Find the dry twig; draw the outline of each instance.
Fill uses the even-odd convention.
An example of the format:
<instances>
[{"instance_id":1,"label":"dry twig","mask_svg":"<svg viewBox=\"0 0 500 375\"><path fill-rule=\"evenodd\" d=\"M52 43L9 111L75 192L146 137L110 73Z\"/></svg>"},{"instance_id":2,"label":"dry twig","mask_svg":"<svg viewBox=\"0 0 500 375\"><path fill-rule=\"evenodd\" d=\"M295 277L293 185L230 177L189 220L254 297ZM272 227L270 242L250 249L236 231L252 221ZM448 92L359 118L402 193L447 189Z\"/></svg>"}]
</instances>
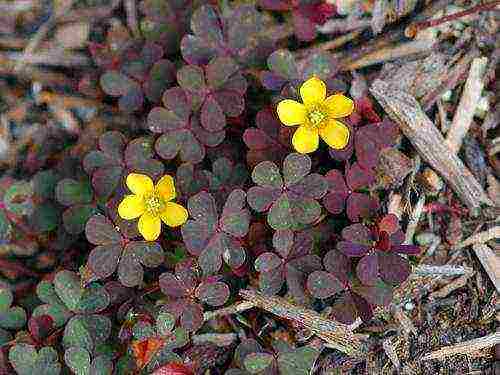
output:
<instances>
[{"instance_id":1,"label":"dry twig","mask_svg":"<svg viewBox=\"0 0 500 375\"><path fill-rule=\"evenodd\" d=\"M372 85L370 91L392 119L398 123L402 131L411 142L422 157L426 161L444 178L459 197L470 209L479 210L481 203L492 205L492 203L481 186L460 159L449 150L442 135L421 108L417 101L410 95L400 90L392 88L385 81L377 80Z\"/></svg>"},{"instance_id":2,"label":"dry twig","mask_svg":"<svg viewBox=\"0 0 500 375\"><path fill-rule=\"evenodd\" d=\"M290 303L281 297L275 296L266 296L253 290L240 290L239 295L246 300L250 301L257 307L282 318L295 321L321 338L331 347L350 355L356 356L362 354L364 351L363 345L357 336L345 325L330 319L326 319L314 311Z\"/></svg>"},{"instance_id":3,"label":"dry twig","mask_svg":"<svg viewBox=\"0 0 500 375\"><path fill-rule=\"evenodd\" d=\"M484 75L486 71L488 60L485 56L481 58L475 58L472 62L467 80L464 87L463 93L457 108L450 127L447 134L446 140L448 145L453 152L457 154L462 144L463 140L471 125L475 111L481 97L484 84Z\"/></svg>"},{"instance_id":4,"label":"dry twig","mask_svg":"<svg viewBox=\"0 0 500 375\"><path fill-rule=\"evenodd\" d=\"M479 244L483 244L489 241L500 237L500 225L497 225L486 230L475 234L469 237L454 247L457 249L461 249L473 245Z\"/></svg>"},{"instance_id":5,"label":"dry twig","mask_svg":"<svg viewBox=\"0 0 500 375\"><path fill-rule=\"evenodd\" d=\"M493 252L491 248L486 245L482 244L477 244L472 246L475 253L496 289L499 294L500 292L500 258Z\"/></svg>"},{"instance_id":6,"label":"dry twig","mask_svg":"<svg viewBox=\"0 0 500 375\"><path fill-rule=\"evenodd\" d=\"M239 313L255 307L255 304L250 301L242 301L244 302L239 302L228 307L212 311L208 311L204 313L204 320L207 321L216 317L233 314Z\"/></svg>"},{"instance_id":7,"label":"dry twig","mask_svg":"<svg viewBox=\"0 0 500 375\"><path fill-rule=\"evenodd\" d=\"M443 359L450 356L458 354L471 354L480 350L494 346L500 343L500 331L486 336L453 345L444 347L438 350L432 352L422 357L422 360L439 359Z\"/></svg>"}]
</instances>

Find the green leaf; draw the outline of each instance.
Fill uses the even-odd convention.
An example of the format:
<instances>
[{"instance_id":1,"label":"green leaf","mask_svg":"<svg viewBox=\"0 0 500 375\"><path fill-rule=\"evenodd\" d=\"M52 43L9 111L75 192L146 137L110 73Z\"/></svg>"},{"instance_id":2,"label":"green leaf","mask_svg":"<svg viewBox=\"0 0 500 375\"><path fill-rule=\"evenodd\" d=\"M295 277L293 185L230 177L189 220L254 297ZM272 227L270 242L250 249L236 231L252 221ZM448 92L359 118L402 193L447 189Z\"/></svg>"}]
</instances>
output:
<instances>
[{"instance_id":1,"label":"green leaf","mask_svg":"<svg viewBox=\"0 0 500 375\"><path fill-rule=\"evenodd\" d=\"M37 352L34 346L25 344L17 344L11 348L9 354L9 360L18 374L21 375L58 375L61 371L61 366L58 362L58 353L51 347L42 347L38 353Z\"/></svg>"},{"instance_id":2,"label":"green leaf","mask_svg":"<svg viewBox=\"0 0 500 375\"><path fill-rule=\"evenodd\" d=\"M32 316L35 317L46 315L50 316L54 322L54 326L57 328L63 327L68 320L73 316L73 313L66 308L66 307L59 303L55 304L46 304L38 306L34 310Z\"/></svg>"},{"instance_id":3,"label":"green leaf","mask_svg":"<svg viewBox=\"0 0 500 375\"><path fill-rule=\"evenodd\" d=\"M252 180L257 184L264 187L281 188L283 184L283 181L278 167L273 163L269 161L265 161L256 165L252 173Z\"/></svg>"},{"instance_id":4,"label":"green leaf","mask_svg":"<svg viewBox=\"0 0 500 375\"><path fill-rule=\"evenodd\" d=\"M161 312L158 316L156 322L157 330L160 335L165 336L170 334L173 329L175 325L176 320L175 316L167 312Z\"/></svg>"},{"instance_id":5,"label":"green leaf","mask_svg":"<svg viewBox=\"0 0 500 375\"><path fill-rule=\"evenodd\" d=\"M83 348L71 347L65 351L64 358L65 362L72 371L77 375L88 375L90 372L91 361L90 354L87 350Z\"/></svg>"},{"instance_id":6,"label":"green leaf","mask_svg":"<svg viewBox=\"0 0 500 375\"><path fill-rule=\"evenodd\" d=\"M33 193L33 187L31 183L27 182L19 182L10 186L10 188L6 191L3 199L6 209L11 212L17 215L21 216L30 215L33 211L34 207L32 199Z\"/></svg>"},{"instance_id":7,"label":"green leaf","mask_svg":"<svg viewBox=\"0 0 500 375\"><path fill-rule=\"evenodd\" d=\"M55 291L61 300L67 308L75 312L79 306L84 291L81 286L81 282L79 276L75 273L67 270L63 270L56 274L53 282Z\"/></svg>"},{"instance_id":8,"label":"green leaf","mask_svg":"<svg viewBox=\"0 0 500 375\"><path fill-rule=\"evenodd\" d=\"M295 59L292 53L289 50L281 49L275 51L268 57L267 62L269 69L283 77L289 80L298 79L299 75Z\"/></svg>"},{"instance_id":9,"label":"green leaf","mask_svg":"<svg viewBox=\"0 0 500 375\"><path fill-rule=\"evenodd\" d=\"M77 204L87 204L91 202L93 197L92 189L90 183L87 181L77 181L73 179L67 178L60 181L59 182L56 187L56 197L59 203L66 206L69 206Z\"/></svg>"},{"instance_id":10,"label":"green leaf","mask_svg":"<svg viewBox=\"0 0 500 375\"><path fill-rule=\"evenodd\" d=\"M107 340L111 332L111 321L106 316L92 315L84 316L80 315L72 318L65 327L63 340L63 344L66 348L75 347L79 347L87 349L89 352L93 352L94 346Z\"/></svg>"},{"instance_id":11,"label":"green leaf","mask_svg":"<svg viewBox=\"0 0 500 375\"><path fill-rule=\"evenodd\" d=\"M203 69L197 66L191 65L186 65L181 68L177 73L177 79L180 86L186 90L199 93L202 92L206 89L205 81Z\"/></svg>"},{"instance_id":12,"label":"green leaf","mask_svg":"<svg viewBox=\"0 0 500 375\"><path fill-rule=\"evenodd\" d=\"M289 375L309 375L318 356L319 352L312 348L306 347L302 347L289 352L281 353L278 358L278 365L281 373Z\"/></svg>"},{"instance_id":13,"label":"green leaf","mask_svg":"<svg viewBox=\"0 0 500 375\"><path fill-rule=\"evenodd\" d=\"M271 354L265 353L251 353L245 357L244 362L245 369L252 374L256 374L262 372L272 364L274 358Z\"/></svg>"},{"instance_id":14,"label":"green leaf","mask_svg":"<svg viewBox=\"0 0 500 375\"><path fill-rule=\"evenodd\" d=\"M0 288L0 327L6 329L18 329L23 327L26 323L27 318L25 310L19 306L11 307L13 300L13 296L12 292L8 289L4 288Z\"/></svg>"}]
</instances>

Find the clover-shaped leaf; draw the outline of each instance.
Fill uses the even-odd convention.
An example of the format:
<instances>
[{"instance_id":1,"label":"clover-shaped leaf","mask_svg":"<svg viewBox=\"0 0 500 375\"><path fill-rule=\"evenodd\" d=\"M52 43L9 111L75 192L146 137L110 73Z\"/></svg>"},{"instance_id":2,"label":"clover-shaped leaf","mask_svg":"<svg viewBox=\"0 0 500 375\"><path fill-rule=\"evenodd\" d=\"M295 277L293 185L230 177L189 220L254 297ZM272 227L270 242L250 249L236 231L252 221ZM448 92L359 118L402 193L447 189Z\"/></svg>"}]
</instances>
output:
<instances>
[{"instance_id":1,"label":"clover-shaped leaf","mask_svg":"<svg viewBox=\"0 0 500 375\"><path fill-rule=\"evenodd\" d=\"M282 127L277 117L275 110L271 108L265 108L258 112L255 119L256 128L247 128L243 135L243 140L249 149L247 153L247 162L251 167L255 167L259 162L266 161L271 161L277 163L281 163L290 150L291 140L293 129L289 127Z\"/></svg>"},{"instance_id":2,"label":"clover-shaped leaf","mask_svg":"<svg viewBox=\"0 0 500 375\"><path fill-rule=\"evenodd\" d=\"M213 131L213 127L205 129L200 126L200 120L198 115L192 112L194 108L195 104L190 96L180 87L174 87L164 92L163 97L163 101L164 107L157 107L153 108L148 117L149 128L154 132L163 133L154 146L159 155L165 159L174 159L178 154L183 162L197 163L201 162L205 156L206 147L214 147L220 144L224 139L225 135L225 131L221 129ZM182 76L185 81L189 78ZM211 119L205 120L201 122L206 121L211 122Z\"/></svg>"},{"instance_id":3,"label":"clover-shaped leaf","mask_svg":"<svg viewBox=\"0 0 500 375\"><path fill-rule=\"evenodd\" d=\"M32 345L24 344L16 344L9 350L9 360L18 374L21 375L31 375L35 374L46 375L58 375L61 371L61 366L58 360L58 352L51 347L43 347L37 352L36 348Z\"/></svg>"},{"instance_id":4,"label":"clover-shaped leaf","mask_svg":"<svg viewBox=\"0 0 500 375\"><path fill-rule=\"evenodd\" d=\"M277 230L273 236L273 245L276 251L272 252L266 251L259 255L255 261L254 267L259 273L259 288L266 294L275 294L279 292L285 282L291 295L298 301L304 301L304 296L305 282L308 275L312 272L321 268L321 259L316 255L311 254L313 246L313 238L306 232L297 232L295 233L290 230Z\"/></svg>"},{"instance_id":5,"label":"clover-shaped leaf","mask_svg":"<svg viewBox=\"0 0 500 375\"><path fill-rule=\"evenodd\" d=\"M235 189L229 196L219 217L215 201L211 194L202 191L188 200L188 209L192 218L181 229L184 241L189 252L198 257L200 266L207 275L214 274L220 270L223 259L231 268L237 268L243 265L246 257L245 251L239 239L247 234L251 215L245 207L245 200L246 194L241 189Z\"/></svg>"},{"instance_id":6,"label":"clover-shaped leaf","mask_svg":"<svg viewBox=\"0 0 500 375\"><path fill-rule=\"evenodd\" d=\"M283 179L278 168L274 163L266 161L258 164L252 172L252 179L258 185L249 189L247 198L250 207L259 212L268 212L267 220L269 225L275 230L292 229L299 229L304 225L311 224L320 217L321 208L317 200L325 195L327 188L327 182L325 178L317 174L309 174L311 163L309 156L292 153L287 156L283 163Z\"/></svg>"},{"instance_id":7,"label":"clover-shaped leaf","mask_svg":"<svg viewBox=\"0 0 500 375\"><path fill-rule=\"evenodd\" d=\"M285 49L279 49L270 54L267 60L268 70L261 73L261 79L262 83L267 89L277 91L285 89L296 91L296 88L300 86L301 82L307 80L312 76L316 76L322 80L326 80L334 76L338 71L338 63L331 53L324 51L315 51L309 54L299 65L290 51Z\"/></svg>"},{"instance_id":8,"label":"clover-shaped leaf","mask_svg":"<svg viewBox=\"0 0 500 375\"><path fill-rule=\"evenodd\" d=\"M23 327L26 323L26 313L23 308L18 306L12 307L13 297L12 292L8 289L0 287L0 328L9 329L18 329Z\"/></svg>"},{"instance_id":9,"label":"clover-shaped leaf","mask_svg":"<svg viewBox=\"0 0 500 375\"><path fill-rule=\"evenodd\" d=\"M189 331L195 331L201 327L203 323L203 307L198 301L211 306L220 306L224 304L229 297L230 292L227 285L213 277L205 278L200 278L196 269L196 264L191 260L187 260L176 265L176 269L175 274L169 273L164 273L159 277L159 282L162 292L168 296L170 301L167 305L167 311L175 316L175 318L180 320L180 326Z\"/></svg>"},{"instance_id":10,"label":"clover-shaped leaf","mask_svg":"<svg viewBox=\"0 0 500 375\"><path fill-rule=\"evenodd\" d=\"M205 71L201 68L196 66L190 65L185 66L178 71L177 78L180 86L191 96L201 103L200 116L200 123L202 128L208 132L219 132L223 131L226 125L226 117L233 117L238 116L244 111L244 101L243 97L247 88L247 83L235 62L230 57L217 57L210 61Z\"/></svg>"},{"instance_id":11,"label":"clover-shaped leaf","mask_svg":"<svg viewBox=\"0 0 500 375\"><path fill-rule=\"evenodd\" d=\"M181 52L184 60L191 64L204 65L216 56L223 56L228 55L243 64L254 64L263 48L267 49L269 44L260 33L262 25L262 18L253 5L238 5L233 8L226 8L224 15L220 14L216 8L210 5L202 5L193 14L191 20L191 29L193 33L185 35L181 42Z\"/></svg>"},{"instance_id":12,"label":"clover-shaped leaf","mask_svg":"<svg viewBox=\"0 0 500 375\"><path fill-rule=\"evenodd\" d=\"M164 254L163 250L159 244L155 242L137 241L130 241L117 230L111 221L102 215L95 215L89 219L86 228L86 234L89 241L97 246L90 252L87 263L87 270L91 272L89 279L92 280L104 279L112 274L118 269L118 274L120 282L125 286L132 287L142 284L144 275L143 266L150 267L157 267L164 261Z\"/></svg>"},{"instance_id":13,"label":"clover-shaped leaf","mask_svg":"<svg viewBox=\"0 0 500 375\"><path fill-rule=\"evenodd\" d=\"M366 188L375 182L375 175L373 170L364 168L359 163L355 163L351 166L347 166L345 179L340 171L334 169L328 172L325 176L328 182L329 186L328 192L323 199L323 204L326 209L333 214L339 214L346 208L348 218L354 223L362 219L366 219L373 215L379 208L379 203L377 198L361 192L360 189Z\"/></svg>"}]
</instances>

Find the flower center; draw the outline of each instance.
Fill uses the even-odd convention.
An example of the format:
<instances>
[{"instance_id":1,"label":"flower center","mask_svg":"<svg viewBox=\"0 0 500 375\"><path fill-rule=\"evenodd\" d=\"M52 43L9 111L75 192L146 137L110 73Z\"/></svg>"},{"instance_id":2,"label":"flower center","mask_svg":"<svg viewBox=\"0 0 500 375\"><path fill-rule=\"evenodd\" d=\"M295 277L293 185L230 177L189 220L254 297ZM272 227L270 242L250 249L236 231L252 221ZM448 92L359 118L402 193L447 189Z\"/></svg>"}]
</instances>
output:
<instances>
[{"instance_id":1,"label":"flower center","mask_svg":"<svg viewBox=\"0 0 500 375\"><path fill-rule=\"evenodd\" d=\"M154 192L144 198L145 203L146 211L153 216L158 216L164 211L165 207L165 203L163 199L155 192Z\"/></svg>"},{"instance_id":2,"label":"flower center","mask_svg":"<svg viewBox=\"0 0 500 375\"><path fill-rule=\"evenodd\" d=\"M320 125L326 118L328 116L323 112L320 110L316 109L312 111L310 111L308 116L311 123L316 126Z\"/></svg>"}]
</instances>

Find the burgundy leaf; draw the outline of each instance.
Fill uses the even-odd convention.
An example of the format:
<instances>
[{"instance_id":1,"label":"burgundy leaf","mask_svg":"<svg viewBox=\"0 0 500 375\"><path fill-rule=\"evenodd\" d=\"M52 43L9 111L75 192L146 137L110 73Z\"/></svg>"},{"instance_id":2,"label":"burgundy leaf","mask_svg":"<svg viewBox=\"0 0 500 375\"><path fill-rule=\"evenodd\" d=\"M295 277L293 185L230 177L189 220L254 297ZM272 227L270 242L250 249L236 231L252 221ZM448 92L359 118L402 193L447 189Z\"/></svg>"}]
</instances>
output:
<instances>
[{"instance_id":1,"label":"burgundy leaf","mask_svg":"<svg viewBox=\"0 0 500 375\"><path fill-rule=\"evenodd\" d=\"M372 240L372 236L371 231L369 228L362 224L353 224L346 227L342 231L342 237L346 240L354 242L367 244L371 244Z\"/></svg>"},{"instance_id":2,"label":"burgundy leaf","mask_svg":"<svg viewBox=\"0 0 500 375\"><path fill-rule=\"evenodd\" d=\"M346 207L347 214L349 218L352 222L357 222L363 219L369 218L378 210L379 206L378 199L377 201L376 197L371 197L367 195L362 193L358 193L354 192L349 196L347 200Z\"/></svg>"},{"instance_id":3,"label":"burgundy leaf","mask_svg":"<svg viewBox=\"0 0 500 375\"><path fill-rule=\"evenodd\" d=\"M343 289L343 285L339 281L333 274L323 271L315 271L309 275L307 281L307 288L311 293L314 297L322 299L327 298L333 295Z\"/></svg>"},{"instance_id":4,"label":"burgundy leaf","mask_svg":"<svg viewBox=\"0 0 500 375\"><path fill-rule=\"evenodd\" d=\"M283 230L279 230L275 231L273 237L272 242L273 240L273 246L276 250L281 256L283 258L287 258L294 244L294 234L292 230L287 229Z\"/></svg>"},{"instance_id":5,"label":"burgundy leaf","mask_svg":"<svg viewBox=\"0 0 500 375\"><path fill-rule=\"evenodd\" d=\"M279 267L283 264L281 259L276 254L269 252L268 252L261 254L255 261L254 266L257 272L270 272L275 269Z\"/></svg>"},{"instance_id":6,"label":"burgundy leaf","mask_svg":"<svg viewBox=\"0 0 500 375\"><path fill-rule=\"evenodd\" d=\"M217 102L213 97L209 96L205 101L202 108L201 113L201 123L204 128L209 131L213 132L223 130L226 124L226 119L223 110Z\"/></svg>"},{"instance_id":7,"label":"burgundy leaf","mask_svg":"<svg viewBox=\"0 0 500 375\"><path fill-rule=\"evenodd\" d=\"M377 254L369 254L360 259L356 268L356 273L359 279L363 284L368 285L373 285L378 279L378 259Z\"/></svg>"},{"instance_id":8,"label":"burgundy leaf","mask_svg":"<svg viewBox=\"0 0 500 375\"><path fill-rule=\"evenodd\" d=\"M375 174L372 169L364 168L358 163L354 163L351 167L349 167L346 174L346 178L347 184L352 190L356 190L365 187L369 186L376 181Z\"/></svg>"},{"instance_id":9,"label":"burgundy leaf","mask_svg":"<svg viewBox=\"0 0 500 375\"><path fill-rule=\"evenodd\" d=\"M348 257L336 250L331 250L324 256L323 261L326 270L331 273L339 280L344 284L346 284L349 282L347 274L351 271L351 261Z\"/></svg>"},{"instance_id":10,"label":"burgundy leaf","mask_svg":"<svg viewBox=\"0 0 500 375\"><path fill-rule=\"evenodd\" d=\"M211 306L221 306L226 302L229 297L230 293L229 287L225 283L221 282L212 282L210 283L204 283L200 284L196 290L196 295L202 302L207 304Z\"/></svg>"},{"instance_id":11,"label":"burgundy leaf","mask_svg":"<svg viewBox=\"0 0 500 375\"><path fill-rule=\"evenodd\" d=\"M120 235L116 230L112 222L103 215L93 215L87 222L85 227L85 231L87 239L90 243L97 245L101 245L116 244L120 243L122 239Z\"/></svg>"},{"instance_id":12,"label":"burgundy leaf","mask_svg":"<svg viewBox=\"0 0 500 375\"><path fill-rule=\"evenodd\" d=\"M370 249L370 247L365 245L360 244L346 241L342 241L337 244L337 249L339 250L344 254L349 257L359 257L364 255L367 254Z\"/></svg>"},{"instance_id":13,"label":"burgundy leaf","mask_svg":"<svg viewBox=\"0 0 500 375\"><path fill-rule=\"evenodd\" d=\"M408 278L410 274L410 267L408 261L400 256L396 254L388 253L383 253L379 252L379 264L380 274L383 280L391 284L400 284Z\"/></svg>"}]
</instances>

